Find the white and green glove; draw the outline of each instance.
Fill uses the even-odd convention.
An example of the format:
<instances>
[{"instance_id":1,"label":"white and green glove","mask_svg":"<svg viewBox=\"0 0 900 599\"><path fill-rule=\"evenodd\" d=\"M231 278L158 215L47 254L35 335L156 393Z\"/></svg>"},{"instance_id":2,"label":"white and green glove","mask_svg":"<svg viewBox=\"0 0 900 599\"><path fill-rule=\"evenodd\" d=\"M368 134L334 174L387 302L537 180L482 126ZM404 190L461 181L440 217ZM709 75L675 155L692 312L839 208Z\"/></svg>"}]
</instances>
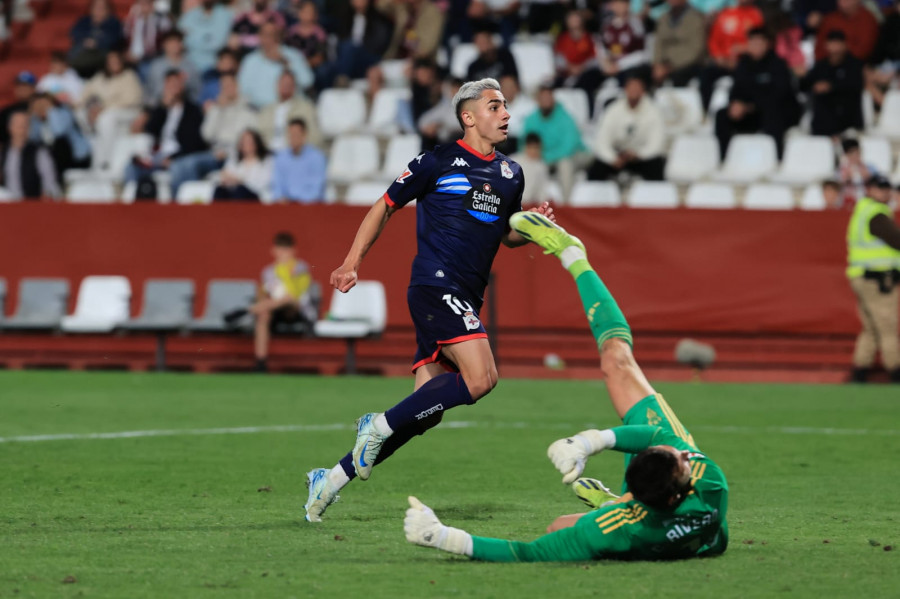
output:
<instances>
[{"instance_id":1,"label":"white and green glove","mask_svg":"<svg viewBox=\"0 0 900 599\"><path fill-rule=\"evenodd\" d=\"M616 441L614 431L608 429L601 431L592 429L581 432L571 437L558 440L551 444L548 449L548 456L552 463L563 475L562 483L571 484L583 473L588 457L604 450L614 447Z\"/></svg>"},{"instance_id":2,"label":"white and green glove","mask_svg":"<svg viewBox=\"0 0 900 599\"><path fill-rule=\"evenodd\" d=\"M410 506L407 510L404 522L404 530L406 538L409 542L422 546L435 548L460 555L471 556L473 551L473 543L471 535L462 530L446 526L440 522L432 509L425 505L414 496L408 496Z\"/></svg>"}]
</instances>

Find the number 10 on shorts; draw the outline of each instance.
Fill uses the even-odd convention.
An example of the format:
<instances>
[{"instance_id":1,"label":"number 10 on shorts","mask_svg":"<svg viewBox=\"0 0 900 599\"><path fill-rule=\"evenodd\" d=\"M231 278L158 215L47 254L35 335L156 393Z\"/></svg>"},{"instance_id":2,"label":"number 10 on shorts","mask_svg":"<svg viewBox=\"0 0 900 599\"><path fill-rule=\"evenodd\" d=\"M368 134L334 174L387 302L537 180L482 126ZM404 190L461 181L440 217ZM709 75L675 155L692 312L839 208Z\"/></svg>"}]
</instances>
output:
<instances>
[{"instance_id":1,"label":"number 10 on shorts","mask_svg":"<svg viewBox=\"0 0 900 599\"><path fill-rule=\"evenodd\" d=\"M467 330L473 330L478 329L481 325L480 320L475 316L473 307L467 302L462 302L457 298L450 294L445 294L442 298L454 313L463 317L463 320Z\"/></svg>"}]
</instances>

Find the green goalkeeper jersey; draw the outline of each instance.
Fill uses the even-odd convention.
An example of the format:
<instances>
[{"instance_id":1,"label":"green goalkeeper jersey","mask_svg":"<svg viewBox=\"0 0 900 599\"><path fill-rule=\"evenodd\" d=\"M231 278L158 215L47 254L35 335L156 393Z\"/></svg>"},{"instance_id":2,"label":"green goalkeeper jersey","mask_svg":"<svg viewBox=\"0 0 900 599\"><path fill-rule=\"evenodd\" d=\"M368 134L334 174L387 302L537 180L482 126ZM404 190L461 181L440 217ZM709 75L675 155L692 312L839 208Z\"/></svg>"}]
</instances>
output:
<instances>
[{"instance_id":1,"label":"green goalkeeper jersey","mask_svg":"<svg viewBox=\"0 0 900 599\"><path fill-rule=\"evenodd\" d=\"M688 450L692 471L693 491L674 511L664 512L646 507L626 493L619 502L588 513L579 519L575 526L548 534L530 543L473 537L473 558L486 561L577 561L597 559L678 559L697 556L714 556L726 551L728 532L726 523L728 488L723 472L716 464L697 449L691 436L679 421L660 395L655 395L640 401L625 418L625 422L648 422L652 424L627 424L613 429L616 436L616 450L626 453L626 464L634 454L654 445L670 445L680 450Z\"/></svg>"}]
</instances>

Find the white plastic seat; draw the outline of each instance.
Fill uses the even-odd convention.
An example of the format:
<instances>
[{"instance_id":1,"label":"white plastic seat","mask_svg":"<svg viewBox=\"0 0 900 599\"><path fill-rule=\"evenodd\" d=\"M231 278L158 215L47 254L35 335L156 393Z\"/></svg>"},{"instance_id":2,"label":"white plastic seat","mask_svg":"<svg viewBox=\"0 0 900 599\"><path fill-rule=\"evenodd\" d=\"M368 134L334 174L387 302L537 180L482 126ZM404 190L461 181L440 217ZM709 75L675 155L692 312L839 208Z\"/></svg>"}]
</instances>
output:
<instances>
[{"instance_id":1,"label":"white plastic seat","mask_svg":"<svg viewBox=\"0 0 900 599\"><path fill-rule=\"evenodd\" d=\"M900 139L900 90L896 89L892 89L885 94L879 118L874 133L894 139Z\"/></svg>"},{"instance_id":2,"label":"white plastic seat","mask_svg":"<svg viewBox=\"0 0 900 599\"><path fill-rule=\"evenodd\" d=\"M558 88L553 91L554 98L572 117L579 129L582 129L587 126L590 120L589 98L587 94L583 89L577 88Z\"/></svg>"},{"instance_id":3,"label":"white plastic seat","mask_svg":"<svg viewBox=\"0 0 900 599\"><path fill-rule=\"evenodd\" d=\"M600 122L607 106L623 95L623 91L619 86L616 78L612 77L607 79L598 91L594 100L594 107L593 120L595 125Z\"/></svg>"},{"instance_id":4,"label":"white plastic seat","mask_svg":"<svg viewBox=\"0 0 900 599\"><path fill-rule=\"evenodd\" d=\"M317 111L320 130L325 137L334 137L341 134L362 129L366 120L366 106L365 97L362 91L355 89L340 89L330 88L322 91L317 102Z\"/></svg>"},{"instance_id":5,"label":"white plastic seat","mask_svg":"<svg viewBox=\"0 0 900 599\"><path fill-rule=\"evenodd\" d=\"M467 76L469 66L478 56L478 51L473 43L460 43L453 50L450 65L450 74L456 78L465 80Z\"/></svg>"},{"instance_id":6,"label":"white plastic seat","mask_svg":"<svg viewBox=\"0 0 900 599\"><path fill-rule=\"evenodd\" d=\"M721 169L714 174L712 178L717 181L736 183L750 183L761 179L775 172L778 163L776 145L774 139L769 136L760 134L752 135L737 135L732 138L726 153L725 159Z\"/></svg>"},{"instance_id":7,"label":"white plastic seat","mask_svg":"<svg viewBox=\"0 0 900 599\"><path fill-rule=\"evenodd\" d=\"M215 189L215 185L212 181L200 180L198 181L189 181L182 183L177 192L176 203L181 205L198 204L211 204L213 200L213 196Z\"/></svg>"},{"instance_id":8,"label":"white plastic seat","mask_svg":"<svg viewBox=\"0 0 900 599\"><path fill-rule=\"evenodd\" d=\"M565 201L561 185L556 181L551 179L547 181L544 190L544 194L547 201L557 204L561 204Z\"/></svg>"},{"instance_id":9,"label":"white plastic seat","mask_svg":"<svg viewBox=\"0 0 900 599\"><path fill-rule=\"evenodd\" d=\"M677 187L672 183L668 182L642 181L637 181L632 186L626 200L627 205L634 208L673 208L679 206Z\"/></svg>"},{"instance_id":10,"label":"white plastic seat","mask_svg":"<svg viewBox=\"0 0 900 599\"><path fill-rule=\"evenodd\" d=\"M732 186L724 183L698 183L690 186L685 201L686 207L691 208L714 209L732 209L737 207L737 202L736 195Z\"/></svg>"},{"instance_id":11,"label":"white plastic seat","mask_svg":"<svg viewBox=\"0 0 900 599\"><path fill-rule=\"evenodd\" d=\"M114 203L116 200L116 193L113 184L109 181L85 179L73 182L68 188L66 196L67 201L72 203L95 204L103 204Z\"/></svg>"},{"instance_id":12,"label":"white plastic seat","mask_svg":"<svg viewBox=\"0 0 900 599\"><path fill-rule=\"evenodd\" d=\"M82 282L79 289L75 310L72 315L63 317L60 324L62 330L68 332L103 333L112 331L116 326L128 320L130 315L131 286L127 278L122 276L88 276Z\"/></svg>"},{"instance_id":13,"label":"white plastic seat","mask_svg":"<svg viewBox=\"0 0 900 599\"><path fill-rule=\"evenodd\" d=\"M386 85L393 88L405 88L409 87L409 80L407 76L408 61L403 59L394 59L392 60L384 60L379 63L379 68L381 69Z\"/></svg>"},{"instance_id":14,"label":"white plastic seat","mask_svg":"<svg viewBox=\"0 0 900 599\"><path fill-rule=\"evenodd\" d=\"M801 197L799 207L804 210L822 210L826 209L826 204L824 195L822 190L822 186L818 184L811 184L806 187Z\"/></svg>"},{"instance_id":15,"label":"white plastic seat","mask_svg":"<svg viewBox=\"0 0 900 599\"><path fill-rule=\"evenodd\" d=\"M383 284L378 281L358 281L355 287L345 294L335 290L332 296L327 319L317 321L314 326L314 332L316 336L330 338L344 338L347 342L347 351L345 369L346 373L355 373L356 367L355 342L359 339L379 335L385 328L387 316L386 296Z\"/></svg>"},{"instance_id":16,"label":"white plastic seat","mask_svg":"<svg viewBox=\"0 0 900 599\"><path fill-rule=\"evenodd\" d=\"M347 205L360 206L370 206L383 196L387 188L384 182L378 181L360 181L351 184L348 189L344 197L344 202Z\"/></svg>"},{"instance_id":17,"label":"white plastic seat","mask_svg":"<svg viewBox=\"0 0 900 599\"><path fill-rule=\"evenodd\" d=\"M671 87L658 90L653 98L663 113L667 133L673 135L694 131L702 125L704 115L701 96L697 89L688 87L680 88Z\"/></svg>"},{"instance_id":18,"label":"white plastic seat","mask_svg":"<svg viewBox=\"0 0 900 599\"><path fill-rule=\"evenodd\" d=\"M834 147L830 138L823 136L803 136L799 135L788 138L781 167L779 171L771 176L771 181L792 185L804 185L823 180L834 175L835 163Z\"/></svg>"},{"instance_id":19,"label":"white plastic seat","mask_svg":"<svg viewBox=\"0 0 900 599\"><path fill-rule=\"evenodd\" d=\"M785 185L771 184L753 184L748 189L744 197L743 206L746 209L759 210L792 210L795 206L794 198L791 188Z\"/></svg>"},{"instance_id":20,"label":"white plastic seat","mask_svg":"<svg viewBox=\"0 0 900 599\"><path fill-rule=\"evenodd\" d=\"M386 148L384 160L382 168L380 172L379 178L386 181L393 181L403 173L409 163L421 153L422 142L419 136L414 134L391 137Z\"/></svg>"},{"instance_id":21,"label":"white plastic seat","mask_svg":"<svg viewBox=\"0 0 900 599\"><path fill-rule=\"evenodd\" d=\"M891 145L889 140L883 137L865 136L859 139L860 144L862 159L865 164L871 165L882 174L886 175L891 172L892 164L892 160Z\"/></svg>"},{"instance_id":22,"label":"white plastic seat","mask_svg":"<svg viewBox=\"0 0 900 599\"><path fill-rule=\"evenodd\" d=\"M511 44L510 49L518 68L522 89L529 93L537 89L540 85L551 81L555 73L555 65L553 53L549 44L537 42L515 42Z\"/></svg>"},{"instance_id":23,"label":"white plastic seat","mask_svg":"<svg viewBox=\"0 0 900 599\"><path fill-rule=\"evenodd\" d=\"M119 199L122 203L129 204L133 204L136 198L137 186L137 181L130 181L125 183L119 195Z\"/></svg>"},{"instance_id":24,"label":"white plastic seat","mask_svg":"<svg viewBox=\"0 0 900 599\"><path fill-rule=\"evenodd\" d=\"M407 88L383 88L375 94L367 125L368 131L376 135L387 137L394 135L399 131L398 122L398 116L401 102L411 100L411 90Z\"/></svg>"},{"instance_id":25,"label":"white plastic seat","mask_svg":"<svg viewBox=\"0 0 900 599\"><path fill-rule=\"evenodd\" d=\"M374 175L378 172L379 160L379 153L378 144L374 136L368 135L343 135L335 139L330 149L327 170L327 179L332 182L340 184L361 180Z\"/></svg>"},{"instance_id":26,"label":"white plastic seat","mask_svg":"<svg viewBox=\"0 0 900 599\"><path fill-rule=\"evenodd\" d=\"M713 136L680 135L676 137L669 153L665 169L665 178L676 183L690 183L701 180L709 176L718 169L720 163L718 142Z\"/></svg>"},{"instance_id":27,"label":"white plastic seat","mask_svg":"<svg viewBox=\"0 0 900 599\"><path fill-rule=\"evenodd\" d=\"M569 201L569 205L573 207L616 207L621 206L621 197L619 187L615 182L607 181L579 181L574 184Z\"/></svg>"},{"instance_id":28,"label":"white plastic seat","mask_svg":"<svg viewBox=\"0 0 900 599\"><path fill-rule=\"evenodd\" d=\"M65 172L64 179L66 183L74 183L78 181L100 179L117 183L124 179L126 168L136 156L145 156L151 153L153 145L153 138L147 134L134 134L116 138L113 146L113 150L110 161L106 168L76 169L70 169Z\"/></svg>"}]
</instances>

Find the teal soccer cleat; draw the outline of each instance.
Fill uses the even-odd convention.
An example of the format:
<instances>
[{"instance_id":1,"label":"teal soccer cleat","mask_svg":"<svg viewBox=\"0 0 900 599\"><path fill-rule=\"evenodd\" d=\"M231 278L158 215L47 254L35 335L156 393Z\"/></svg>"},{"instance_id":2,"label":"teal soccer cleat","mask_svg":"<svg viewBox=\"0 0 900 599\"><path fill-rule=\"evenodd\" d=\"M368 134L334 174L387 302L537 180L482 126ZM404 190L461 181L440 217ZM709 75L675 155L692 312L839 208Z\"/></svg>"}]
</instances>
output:
<instances>
[{"instance_id":1,"label":"teal soccer cleat","mask_svg":"<svg viewBox=\"0 0 900 599\"><path fill-rule=\"evenodd\" d=\"M321 517L329 505L337 501L339 497L336 491L332 489L327 475L330 470L323 468L318 468L307 473L307 485L309 493L307 502L304 507L306 511L305 519L309 522L322 522Z\"/></svg>"},{"instance_id":2,"label":"teal soccer cleat","mask_svg":"<svg viewBox=\"0 0 900 599\"><path fill-rule=\"evenodd\" d=\"M381 435L375 428L374 421L378 413L368 413L359 418L356 423L358 432L356 442L352 452L353 464L356 472L361 480L368 480L376 459L387 436Z\"/></svg>"}]
</instances>

